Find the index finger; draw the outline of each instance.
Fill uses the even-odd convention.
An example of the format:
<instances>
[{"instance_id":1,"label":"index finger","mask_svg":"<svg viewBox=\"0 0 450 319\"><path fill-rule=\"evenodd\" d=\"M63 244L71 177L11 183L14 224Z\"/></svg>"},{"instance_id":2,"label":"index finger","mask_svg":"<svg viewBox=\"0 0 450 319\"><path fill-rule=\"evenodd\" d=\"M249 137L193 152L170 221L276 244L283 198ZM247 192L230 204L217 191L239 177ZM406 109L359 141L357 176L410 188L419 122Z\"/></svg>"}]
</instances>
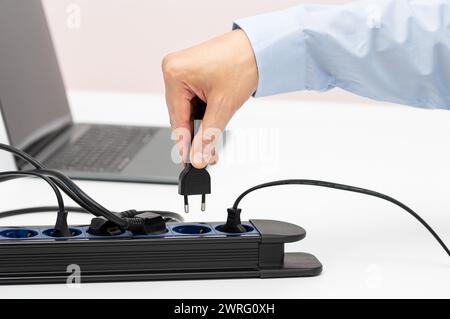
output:
<instances>
[{"instance_id":1,"label":"index finger","mask_svg":"<svg viewBox=\"0 0 450 319\"><path fill-rule=\"evenodd\" d=\"M190 119L191 115L191 104L189 94L176 88L172 88L166 84L166 99L172 130L172 139L176 141L179 151L180 156L185 164L188 159L188 155L191 139L191 129L192 124Z\"/></svg>"}]
</instances>

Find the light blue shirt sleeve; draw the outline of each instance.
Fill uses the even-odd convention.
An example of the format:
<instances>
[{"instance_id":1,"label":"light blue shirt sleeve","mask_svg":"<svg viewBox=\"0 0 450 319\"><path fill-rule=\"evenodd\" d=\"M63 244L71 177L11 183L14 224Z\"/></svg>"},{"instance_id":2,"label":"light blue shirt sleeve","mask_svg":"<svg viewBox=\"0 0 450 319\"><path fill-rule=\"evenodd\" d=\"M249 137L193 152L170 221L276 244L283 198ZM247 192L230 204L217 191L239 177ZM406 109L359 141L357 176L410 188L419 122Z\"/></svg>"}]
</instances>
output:
<instances>
[{"instance_id":1,"label":"light blue shirt sleeve","mask_svg":"<svg viewBox=\"0 0 450 319\"><path fill-rule=\"evenodd\" d=\"M242 19L235 22L234 28L241 28L246 34L250 41L254 51L258 68L259 82L255 96L263 96L293 91L306 90L324 91L338 87L356 94L378 100L387 101L421 107L450 109L450 0L364 0L342 5L301 5L284 10Z\"/></svg>"}]
</instances>

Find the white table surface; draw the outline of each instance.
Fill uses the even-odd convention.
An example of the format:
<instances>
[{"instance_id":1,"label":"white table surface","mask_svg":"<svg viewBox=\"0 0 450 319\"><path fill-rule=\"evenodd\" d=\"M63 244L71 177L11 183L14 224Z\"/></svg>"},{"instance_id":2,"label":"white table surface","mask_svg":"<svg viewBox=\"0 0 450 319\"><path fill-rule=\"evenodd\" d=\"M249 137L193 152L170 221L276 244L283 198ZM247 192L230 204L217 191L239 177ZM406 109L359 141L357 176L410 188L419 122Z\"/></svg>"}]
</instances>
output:
<instances>
[{"instance_id":1,"label":"white table surface","mask_svg":"<svg viewBox=\"0 0 450 319\"><path fill-rule=\"evenodd\" d=\"M439 110L430 111L389 104L369 105L349 105L300 101L279 101L272 99L253 99L240 110L229 127L231 136L220 164L211 169L213 193L207 198L207 213L201 213L199 199L191 198L191 214L185 216L188 221L218 221L226 218L226 210L240 192L257 183L284 178L310 178L334 181L377 190L398 198L417 211L430 223L446 242L450 245L450 112ZM99 297L192 298L305 298L354 297L358 298L423 297L450 297L450 260L426 230L408 214L389 203L362 195L305 186L286 186L254 193L242 202L243 218L284 220L301 225L307 230L307 238L300 242L287 245L287 251L303 251L315 254L325 266L322 275L311 278L140 282L122 283L84 284L77 288L60 285L0 286L0 298L19 297L71 297L94 298ZM69 95L75 119L81 121L167 125L168 119L163 96L73 92ZM161 209L181 212L183 204L175 186L82 181L79 185L101 203L112 209ZM48 188L36 180L22 180L0 184L1 210L37 205L54 204L54 198ZM0 219L0 225L51 224L56 216L51 213ZM71 223L89 223L89 216L72 214ZM10 157L1 156L0 166L5 169L11 168ZM261 138L255 143L249 143L251 136L265 136L270 139Z\"/></svg>"}]
</instances>

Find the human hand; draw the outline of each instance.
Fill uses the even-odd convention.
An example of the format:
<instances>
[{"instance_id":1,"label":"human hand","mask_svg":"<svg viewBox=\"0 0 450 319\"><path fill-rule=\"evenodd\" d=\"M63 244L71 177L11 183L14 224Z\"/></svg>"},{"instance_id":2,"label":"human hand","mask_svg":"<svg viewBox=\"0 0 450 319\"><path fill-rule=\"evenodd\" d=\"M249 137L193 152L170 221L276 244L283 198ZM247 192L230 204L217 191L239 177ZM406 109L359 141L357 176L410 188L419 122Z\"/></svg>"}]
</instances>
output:
<instances>
[{"instance_id":1,"label":"human hand","mask_svg":"<svg viewBox=\"0 0 450 319\"><path fill-rule=\"evenodd\" d=\"M178 145L180 155L185 163L190 156L191 163L197 168L202 168L209 164L215 164L218 159L215 144L219 139L217 135L223 132L227 124L235 113L256 90L258 81L257 67L252 47L245 34L242 30L235 30L201 44L181 51L169 54L164 58L162 64L166 93L166 100L169 112L171 125ZM191 154L188 153L191 138L189 133L187 137L183 132L191 132L191 117L193 102L197 97L206 102L207 108L200 128L192 143Z\"/></svg>"}]
</instances>

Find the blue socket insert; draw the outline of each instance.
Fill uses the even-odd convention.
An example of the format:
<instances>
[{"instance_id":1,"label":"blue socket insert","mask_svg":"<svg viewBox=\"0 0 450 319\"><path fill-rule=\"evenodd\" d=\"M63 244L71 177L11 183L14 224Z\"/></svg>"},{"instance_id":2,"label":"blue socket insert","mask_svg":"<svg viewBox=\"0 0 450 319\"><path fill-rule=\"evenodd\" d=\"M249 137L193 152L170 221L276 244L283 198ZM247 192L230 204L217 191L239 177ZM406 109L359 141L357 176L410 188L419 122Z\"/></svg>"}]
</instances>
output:
<instances>
[{"instance_id":1,"label":"blue socket insert","mask_svg":"<svg viewBox=\"0 0 450 319\"><path fill-rule=\"evenodd\" d=\"M39 231L37 230L25 228L10 228L12 229L7 229L3 230L0 232L0 236L4 239L16 240L19 239L21 240L26 239L33 239L33 238L37 239L39 236Z\"/></svg>"},{"instance_id":2,"label":"blue socket insert","mask_svg":"<svg viewBox=\"0 0 450 319\"><path fill-rule=\"evenodd\" d=\"M125 231L120 234L113 236L99 236L91 234L88 232L89 226L88 226L83 227L83 228L85 235L86 238L91 239L107 239L124 238L128 238L133 237L133 234L131 232L127 231Z\"/></svg>"},{"instance_id":3,"label":"blue socket insert","mask_svg":"<svg viewBox=\"0 0 450 319\"><path fill-rule=\"evenodd\" d=\"M55 229L53 228L48 228L50 229L46 229L42 232L44 236L49 237L51 237L57 239L67 239L71 238L76 239L83 237L84 233L82 229L78 228L69 228L70 231L72 235L72 237L58 237L54 236Z\"/></svg>"},{"instance_id":4,"label":"blue socket insert","mask_svg":"<svg viewBox=\"0 0 450 319\"><path fill-rule=\"evenodd\" d=\"M223 230L224 224L213 224L214 229L216 230L217 234L221 235L232 236L256 236L259 234L255 227L251 225L248 223L244 223L242 224L246 230L246 232L244 233L232 233L224 232Z\"/></svg>"},{"instance_id":5,"label":"blue socket insert","mask_svg":"<svg viewBox=\"0 0 450 319\"><path fill-rule=\"evenodd\" d=\"M209 234L213 232L213 228L209 225L205 224L185 224L183 225L179 225L172 227L174 234L187 235L205 235Z\"/></svg>"}]
</instances>

